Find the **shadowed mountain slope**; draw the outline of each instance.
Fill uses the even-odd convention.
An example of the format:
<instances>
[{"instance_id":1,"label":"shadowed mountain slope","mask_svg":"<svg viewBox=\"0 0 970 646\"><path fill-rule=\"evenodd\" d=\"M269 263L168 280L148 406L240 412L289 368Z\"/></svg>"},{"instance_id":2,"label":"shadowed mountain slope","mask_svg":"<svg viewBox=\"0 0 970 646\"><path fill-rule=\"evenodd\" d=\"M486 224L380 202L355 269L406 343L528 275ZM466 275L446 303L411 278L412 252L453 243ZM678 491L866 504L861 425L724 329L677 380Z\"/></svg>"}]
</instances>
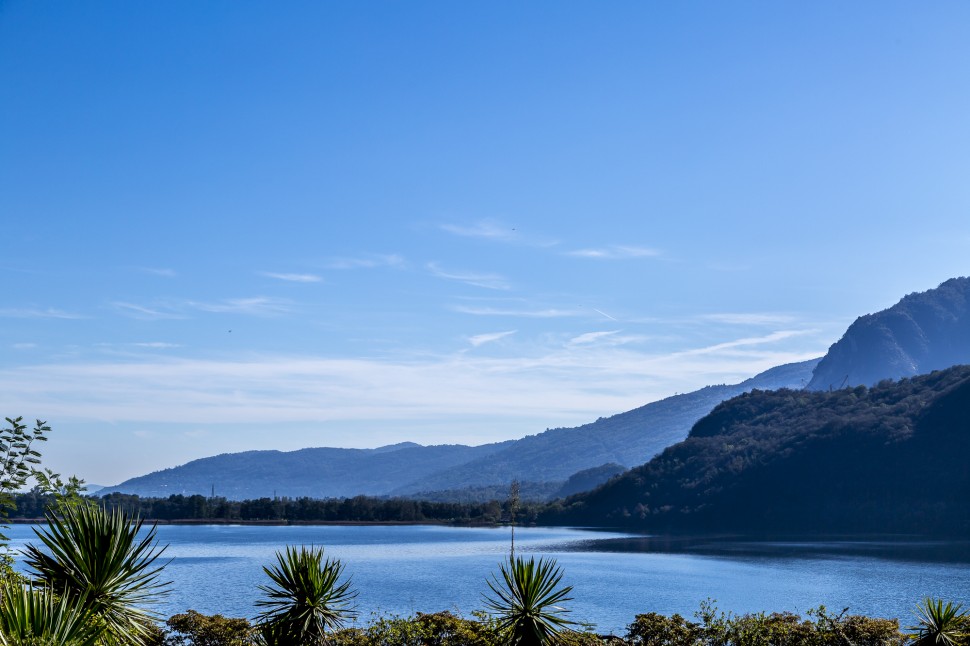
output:
<instances>
[{"instance_id":1,"label":"shadowed mountain slope","mask_svg":"<svg viewBox=\"0 0 970 646\"><path fill-rule=\"evenodd\" d=\"M649 531L828 532L909 532L927 534L965 535L970 529L970 471L965 464L970 450L970 366L958 366L943 371L868 388L864 386L830 392L792 391L755 391L725 402L696 424L686 440L666 449L661 455L594 490L554 503L543 516L543 522L633 527Z\"/></svg>"},{"instance_id":2,"label":"shadowed mountain slope","mask_svg":"<svg viewBox=\"0 0 970 646\"><path fill-rule=\"evenodd\" d=\"M970 277L949 279L934 290L907 295L895 305L883 311L858 318L848 329L842 338L831 347L816 369L808 387L813 390L837 389L844 385L874 385L883 379L908 377L970 362Z\"/></svg>"}]
</instances>

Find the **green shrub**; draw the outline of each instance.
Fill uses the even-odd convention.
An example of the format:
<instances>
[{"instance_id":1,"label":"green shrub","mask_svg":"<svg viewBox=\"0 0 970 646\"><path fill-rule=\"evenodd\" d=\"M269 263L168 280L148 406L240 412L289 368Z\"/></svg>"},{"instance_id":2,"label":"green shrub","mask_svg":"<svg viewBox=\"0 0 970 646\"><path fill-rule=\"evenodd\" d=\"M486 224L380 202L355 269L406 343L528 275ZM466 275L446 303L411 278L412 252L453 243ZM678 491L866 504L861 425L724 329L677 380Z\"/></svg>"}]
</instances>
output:
<instances>
[{"instance_id":1,"label":"green shrub","mask_svg":"<svg viewBox=\"0 0 970 646\"><path fill-rule=\"evenodd\" d=\"M172 632L165 641L166 646L250 646L253 642L253 628L247 619L239 618L227 618L219 614L207 616L190 609L185 613L174 615L167 620L166 624Z\"/></svg>"},{"instance_id":2,"label":"green shrub","mask_svg":"<svg viewBox=\"0 0 970 646\"><path fill-rule=\"evenodd\" d=\"M353 628L336 631L331 637L330 643L339 646L502 646L494 621L483 620L479 621L461 618L447 611L430 614L418 614L412 617L378 617L366 628Z\"/></svg>"},{"instance_id":3,"label":"green shrub","mask_svg":"<svg viewBox=\"0 0 970 646\"><path fill-rule=\"evenodd\" d=\"M669 617L656 613L651 612L637 615L627 629L626 639L631 646L695 646L700 636L700 630L698 625L685 619L680 614L675 614Z\"/></svg>"},{"instance_id":4,"label":"green shrub","mask_svg":"<svg viewBox=\"0 0 970 646\"><path fill-rule=\"evenodd\" d=\"M644 640L638 643L677 646L697 645L710 646L903 646L906 637L900 633L898 621L854 615L846 615L846 611L833 616L823 607L809 610L807 614L815 620L805 620L792 613L760 613L740 615L726 614L718 610L711 600L702 603L696 615L700 621L699 625L681 622L696 626L697 631L694 642L684 635L684 641ZM664 627L661 617L644 626ZM655 629L655 634L664 636Z\"/></svg>"},{"instance_id":5,"label":"green shrub","mask_svg":"<svg viewBox=\"0 0 970 646\"><path fill-rule=\"evenodd\" d=\"M558 636L558 644L561 646L599 646L624 645L627 643L622 638L610 636L606 637L587 631L583 631L566 630L560 632Z\"/></svg>"}]
</instances>

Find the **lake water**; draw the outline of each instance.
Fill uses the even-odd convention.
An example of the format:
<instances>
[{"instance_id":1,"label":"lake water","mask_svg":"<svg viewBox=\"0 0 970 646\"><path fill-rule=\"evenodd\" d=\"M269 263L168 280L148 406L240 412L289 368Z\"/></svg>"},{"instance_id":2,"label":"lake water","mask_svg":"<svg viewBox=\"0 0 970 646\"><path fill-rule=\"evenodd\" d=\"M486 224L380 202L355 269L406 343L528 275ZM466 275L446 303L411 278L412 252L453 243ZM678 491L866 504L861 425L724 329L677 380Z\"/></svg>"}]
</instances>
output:
<instances>
[{"instance_id":1,"label":"lake water","mask_svg":"<svg viewBox=\"0 0 970 646\"><path fill-rule=\"evenodd\" d=\"M598 631L621 633L636 614L651 611L691 616L703 599L715 598L720 609L740 612L789 610L801 613L822 603L836 612L847 606L854 613L900 618L904 628L913 622L913 606L926 594L963 602L970 602L970 543L874 540L804 541L671 540L565 528L517 528L517 552L555 557L565 573L563 582L573 586L572 619L594 623ZM341 559L359 592L357 607L362 622L375 612L405 615L451 609L465 615L481 607L486 578L495 573L509 546L509 529L426 526L160 526L157 533L161 544L167 544L165 577L175 584L161 612L165 617L191 608L207 614L253 617L258 585L268 581L261 567L275 561L274 553L287 545L323 545L326 554ZM32 526L14 525L8 533L15 550L35 539Z\"/></svg>"}]
</instances>

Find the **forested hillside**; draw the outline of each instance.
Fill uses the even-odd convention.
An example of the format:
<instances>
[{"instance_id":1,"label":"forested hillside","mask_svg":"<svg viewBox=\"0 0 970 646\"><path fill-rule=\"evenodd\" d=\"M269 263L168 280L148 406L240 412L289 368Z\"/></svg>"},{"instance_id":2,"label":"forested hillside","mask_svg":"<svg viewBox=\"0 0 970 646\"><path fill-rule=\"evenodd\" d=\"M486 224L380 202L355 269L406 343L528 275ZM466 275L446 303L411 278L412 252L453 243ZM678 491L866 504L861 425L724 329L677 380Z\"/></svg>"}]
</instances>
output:
<instances>
[{"instance_id":1,"label":"forested hillside","mask_svg":"<svg viewBox=\"0 0 970 646\"><path fill-rule=\"evenodd\" d=\"M687 440L670 447L648 463L630 471L594 491L574 496L551 506L541 518L544 522L627 526L651 531L690 530L762 532L903 532L965 535L970 529L970 389L970 366L960 366L914 378L830 392L792 391L755 391L722 403L694 426Z\"/></svg>"}]
</instances>

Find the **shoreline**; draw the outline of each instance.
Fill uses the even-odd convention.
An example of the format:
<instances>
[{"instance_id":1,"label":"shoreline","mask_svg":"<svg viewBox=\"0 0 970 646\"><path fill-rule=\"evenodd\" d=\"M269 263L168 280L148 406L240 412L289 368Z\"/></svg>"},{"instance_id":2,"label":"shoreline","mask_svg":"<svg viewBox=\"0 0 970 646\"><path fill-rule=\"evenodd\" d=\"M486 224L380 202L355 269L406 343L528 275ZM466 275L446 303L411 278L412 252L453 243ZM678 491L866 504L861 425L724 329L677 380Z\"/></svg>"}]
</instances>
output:
<instances>
[{"instance_id":1,"label":"shoreline","mask_svg":"<svg viewBox=\"0 0 970 646\"><path fill-rule=\"evenodd\" d=\"M221 519L162 519L142 518L143 523L150 523L160 525L197 525L256 526L416 526L420 525L433 526L478 527L500 527L507 526L500 523L465 523L437 520L407 521L360 521L338 520L332 521L302 520L263 520ZM47 524L47 518L9 518L4 521L10 524Z\"/></svg>"}]
</instances>

